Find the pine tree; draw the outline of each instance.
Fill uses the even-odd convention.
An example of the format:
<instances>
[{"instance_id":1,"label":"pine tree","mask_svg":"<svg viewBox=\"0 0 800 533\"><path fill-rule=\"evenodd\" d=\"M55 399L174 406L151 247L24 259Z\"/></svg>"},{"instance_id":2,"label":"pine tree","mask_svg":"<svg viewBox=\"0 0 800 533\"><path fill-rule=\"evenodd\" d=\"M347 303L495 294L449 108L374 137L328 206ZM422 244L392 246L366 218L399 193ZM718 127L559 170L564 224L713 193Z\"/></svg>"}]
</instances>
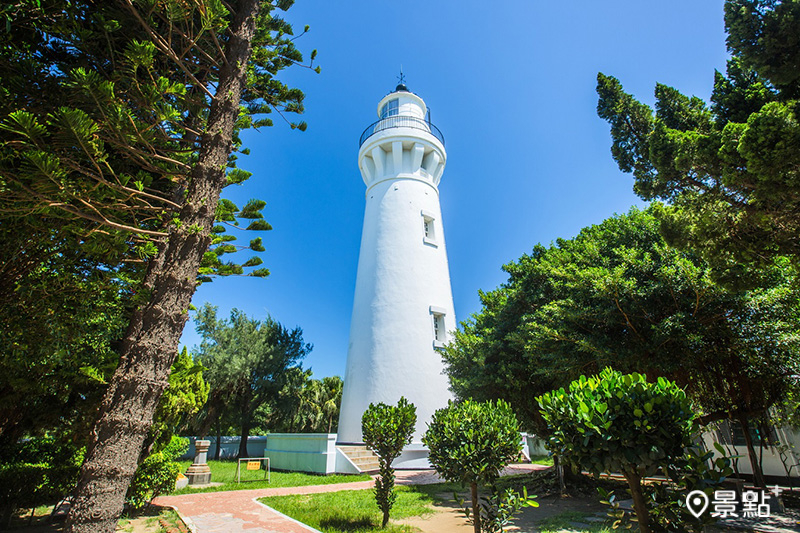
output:
<instances>
[{"instance_id":1,"label":"pine tree","mask_svg":"<svg viewBox=\"0 0 800 533\"><path fill-rule=\"evenodd\" d=\"M236 168L232 151L240 149L239 129L272 124L263 114L302 112L302 93L274 79L280 70L303 60L293 43L292 30L273 10L290 8L292 1L132 0L69 2L65 0L19 0L0 7L6 25L0 52L0 70L4 82L0 94L0 195L4 225L24 222L35 235L47 235L46 228L54 227L111 272L130 264L138 265L135 306L119 349L120 359L101 406L67 526L69 531L112 531L122 509L125 493L177 351L177 345L197 282L214 274L231 276L258 265L258 257L241 265L220 261L220 256L237 250L225 233L226 224L235 225L238 218L250 220L249 230L270 229L261 217L262 201L251 202L241 209L219 198L223 187L247 180L249 173ZM249 249L263 251L261 239L252 239ZM266 276L267 269L254 269L249 275ZM304 130L304 123L290 125Z\"/></svg>"}]
</instances>

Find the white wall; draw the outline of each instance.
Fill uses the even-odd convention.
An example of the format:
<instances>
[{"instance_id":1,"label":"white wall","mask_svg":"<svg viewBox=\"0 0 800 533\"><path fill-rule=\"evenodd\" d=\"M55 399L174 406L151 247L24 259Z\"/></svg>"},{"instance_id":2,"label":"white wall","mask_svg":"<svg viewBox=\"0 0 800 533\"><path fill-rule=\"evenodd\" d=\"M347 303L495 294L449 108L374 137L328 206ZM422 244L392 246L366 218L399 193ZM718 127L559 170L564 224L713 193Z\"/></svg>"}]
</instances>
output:
<instances>
[{"instance_id":1,"label":"white wall","mask_svg":"<svg viewBox=\"0 0 800 533\"><path fill-rule=\"evenodd\" d=\"M273 469L324 474L336 472L336 434L290 434L272 433L267 436L267 443L264 455L270 458L270 464Z\"/></svg>"},{"instance_id":2,"label":"white wall","mask_svg":"<svg viewBox=\"0 0 800 533\"><path fill-rule=\"evenodd\" d=\"M755 448L761 459L764 476L787 477L787 467L793 479L800 479L800 431L790 428L776 428L778 441L788 447L784 452L782 457L780 451L774 447L765 446L762 451L760 447ZM738 456L736 467L741 474L752 474L753 470L749 459L749 455L745 446L736 446L729 444L723 446L729 456ZM718 437L716 430L703 433L702 438L707 449L713 451L715 458L721 455L712 445Z\"/></svg>"}]
</instances>

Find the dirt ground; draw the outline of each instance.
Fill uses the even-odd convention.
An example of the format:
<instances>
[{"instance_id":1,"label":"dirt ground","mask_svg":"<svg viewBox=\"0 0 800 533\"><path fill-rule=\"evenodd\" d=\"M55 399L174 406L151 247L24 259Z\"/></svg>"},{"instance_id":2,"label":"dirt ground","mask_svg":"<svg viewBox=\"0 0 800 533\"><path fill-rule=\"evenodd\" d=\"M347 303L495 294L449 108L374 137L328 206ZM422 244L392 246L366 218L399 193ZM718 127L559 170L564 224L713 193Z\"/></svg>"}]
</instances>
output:
<instances>
[{"instance_id":1,"label":"dirt ground","mask_svg":"<svg viewBox=\"0 0 800 533\"><path fill-rule=\"evenodd\" d=\"M142 515L134 518L126 518L121 520L117 526L116 531L120 533L156 533L160 530L158 522L158 515L160 508L153 507L150 512L146 512ZM52 522L43 517L34 517L34 525L27 526L27 517L13 522L11 532L18 531L21 533L60 533L63 529L63 521L58 521Z\"/></svg>"},{"instance_id":2,"label":"dirt ground","mask_svg":"<svg viewBox=\"0 0 800 533\"><path fill-rule=\"evenodd\" d=\"M538 531L537 524L546 518L569 511L578 511L592 513L604 511L607 507L590 498L564 497L552 496L554 497L538 498L539 508L525 507L513 523L513 527L506 528L510 531L517 531L521 533L533 533ZM470 533L474 530L467 522L463 513L454 502L434 505L435 514L402 520L397 522L417 527L424 533Z\"/></svg>"}]
</instances>

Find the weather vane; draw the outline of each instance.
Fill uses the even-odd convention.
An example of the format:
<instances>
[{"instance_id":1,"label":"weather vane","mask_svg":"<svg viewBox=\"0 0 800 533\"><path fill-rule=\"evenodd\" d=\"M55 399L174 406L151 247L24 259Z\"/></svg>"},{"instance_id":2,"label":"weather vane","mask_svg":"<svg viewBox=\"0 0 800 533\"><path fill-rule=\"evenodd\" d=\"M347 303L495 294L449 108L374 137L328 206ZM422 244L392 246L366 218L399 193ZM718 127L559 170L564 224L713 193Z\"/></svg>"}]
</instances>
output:
<instances>
[{"instance_id":1,"label":"weather vane","mask_svg":"<svg viewBox=\"0 0 800 533\"><path fill-rule=\"evenodd\" d=\"M400 71L400 75L398 76L399 84L404 85L405 83L405 77L402 70L402 66L401 64Z\"/></svg>"}]
</instances>

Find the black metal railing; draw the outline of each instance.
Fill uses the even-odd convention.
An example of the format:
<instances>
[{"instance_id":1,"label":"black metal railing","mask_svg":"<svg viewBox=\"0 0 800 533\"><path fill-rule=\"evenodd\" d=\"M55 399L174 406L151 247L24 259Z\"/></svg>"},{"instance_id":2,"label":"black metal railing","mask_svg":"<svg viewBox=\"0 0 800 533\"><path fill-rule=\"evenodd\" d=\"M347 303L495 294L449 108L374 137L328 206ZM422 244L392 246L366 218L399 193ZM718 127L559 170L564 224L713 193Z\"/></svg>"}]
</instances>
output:
<instances>
[{"instance_id":1,"label":"black metal railing","mask_svg":"<svg viewBox=\"0 0 800 533\"><path fill-rule=\"evenodd\" d=\"M359 147L371 136L376 133L388 129L402 127L417 129L425 131L431 134L439 140L443 146L445 142L443 135L439 129L430 122L413 116L395 115L380 119L366 128L362 134L359 141Z\"/></svg>"}]
</instances>

